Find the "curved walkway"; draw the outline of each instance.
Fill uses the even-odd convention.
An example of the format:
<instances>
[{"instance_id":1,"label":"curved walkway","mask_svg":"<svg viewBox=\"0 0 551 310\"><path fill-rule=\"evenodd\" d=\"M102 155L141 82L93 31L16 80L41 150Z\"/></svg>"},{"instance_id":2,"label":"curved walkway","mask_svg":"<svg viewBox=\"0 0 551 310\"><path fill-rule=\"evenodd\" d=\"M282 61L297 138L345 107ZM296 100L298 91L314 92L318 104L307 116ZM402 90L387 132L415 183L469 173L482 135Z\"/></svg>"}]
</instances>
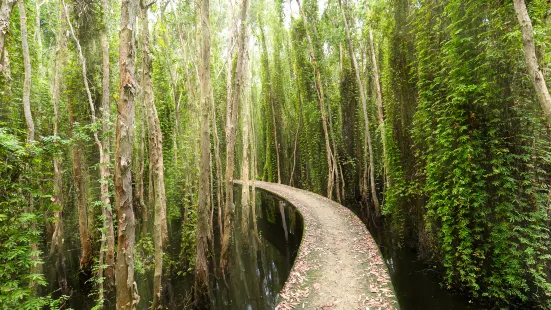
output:
<instances>
[{"instance_id":1,"label":"curved walkway","mask_svg":"<svg viewBox=\"0 0 551 310\"><path fill-rule=\"evenodd\" d=\"M288 279L280 295L280 304L275 308L283 310L290 309L397 309L398 307L388 272L376 243L361 221L351 211L339 204L319 195L285 185L256 181L255 186L277 195L295 206L303 216L305 229L297 257Z\"/></svg>"}]
</instances>

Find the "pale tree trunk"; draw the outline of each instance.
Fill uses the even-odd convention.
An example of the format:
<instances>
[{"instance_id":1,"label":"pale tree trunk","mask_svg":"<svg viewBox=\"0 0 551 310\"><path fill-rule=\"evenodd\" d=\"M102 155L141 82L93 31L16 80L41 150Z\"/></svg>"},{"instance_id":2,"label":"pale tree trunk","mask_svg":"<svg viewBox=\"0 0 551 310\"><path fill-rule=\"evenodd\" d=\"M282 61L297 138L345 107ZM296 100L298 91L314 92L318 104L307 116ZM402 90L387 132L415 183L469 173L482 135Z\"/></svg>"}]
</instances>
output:
<instances>
[{"instance_id":1,"label":"pale tree trunk","mask_svg":"<svg viewBox=\"0 0 551 310\"><path fill-rule=\"evenodd\" d=\"M244 65L244 61L246 50L246 21L248 5L248 0L243 0L240 7L239 26L239 30L237 34L237 61L235 67L235 72L232 81L232 90L231 94L228 98L226 120L226 174L225 179L226 199L224 211L224 235L222 241L220 260L220 266L223 273L229 262L229 256L231 247L234 210L233 197L233 179L235 150L236 125L239 103L243 87Z\"/></svg>"},{"instance_id":2,"label":"pale tree trunk","mask_svg":"<svg viewBox=\"0 0 551 310\"><path fill-rule=\"evenodd\" d=\"M153 85L151 76L152 72L152 61L150 57L148 12L148 8L152 3L147 3L143 0L141 4L142 22L142 33L141 31L143 83L142 88L144 94L143 99L145 110L147 117L147 123L149 135L149 169L152 171L154 211L154 225L153 232L155 251L155 256L153 301L150 309L157 309L161 307L163 252L164 244L167 238L166 207L166 202L164 178L164 169L162 149L162 135L158 116L154 101Z\"/></svg>"},{"instance_id":3,"label":"pale tree trunk","mask_svg":"<svg viewBox=\"0 0 551 310\"><path fill-rule=\"evenodd\" d=\"M116 309L135 309L139 300L136 284L134 280L134 256L135 230L135 218L133 208L132 185L132 149L134 118L134 98L136 90L136 85L134 75L134 61L135 49L133 37L135 29L136 11L138 7L136 0L123 0L121 6L121 20L119 36L120 41L119 50L119 72L120 76L119 97L117 105L116 140L115 167L115 196L118 224L118 233L117 256L115 272L116 300Z\"/></svg>"},{"instance_id":4,"label":"pale tree trunk","mask_svg":"<svg viewBox=\"0 0 551 310\"><path fill-rule=\"evenodd\" d=\"M363 111L365 132L364 139L364 158L367 152L369 156L369 171L372 201L377 215L380 215L380 206L375 185L374 160L371 138L369 127L369 120L367 112L367 101L365 88L361 80L360 74L351 39L347 20L340 0L339 3L345 27L346 36L348 44L349 53L355 73L358 86L360 93L360 97ZM368 188L367 181L367 173L368 169L367 160L364 159L364 171L363 184L362 188L364 192L362 194L363 198L367 197L367 192Z\"/></svg>"},{"instance_id":5,"label":"pale tree trunk","mask_svg":"<svg viewBox=\"0 0 551 310\"><path fill-rule=\"evenodd\" d=\"M212 125L214 144L213 148L215 154L217 182L217 208L218 210L217 215L218 223L220 238L220 244L222 244L223 234L223 217L222 213L223 203L223 177L221 160L220 151L220 144L216 120L216 109L214 103L212 91L211 92L211 97L210 97L212 113L211 112L212 121ZM213 219L211 218L210 222L212 223Z\"/></svg>"},{"instance_id":6,"label":"pale tree trunk","mask_svg":"<svg viewBox=\"0 0 551 310\"><path fill-rule=\"evenodd\" d=\"M5 54L7 54L7 49L5 49L5 37L9 29L10 21L10 17L13 10L15 4L18 0L4 0L0 5L0 73L4 72L3 71L4 65ZM4 53L4 55L1 54Z\"/></svg>"},{"instance_id":7,"label":"pale tree trunk","mask_svg":"<svg viewBox=\"0 0 551 310\"><path fill-rule=\"evenodd\" d=\"M522 34L522 38L524 49L524 56L528 72L530 76L536 92L536 96L546 118L548 126L551 127L551 97L545 81L544 75L540 69L536 54L536 50L534 42L534 34L532 24L524 0L514 0L514 5L516 13L520 26Z\"/></svg>"},{"instance_id":8,"label":"pale tree trunk","mask_svg":"<svg viewBox=\"0 0 551 310\"><path fill-rule=\"evenodd\" d=\"M52 85L52 100L54 113L53 122L53 136L59 139L58 132L59 117L60 109L59 105L61 90L61 72L64 66L67 48L66 28L67 24L64 14L60 12L60 26L58 34L53 78ZM54 188L52 200L57 205L59 209L53 213L55 220L50 251L50 255L56 252L59 253L63 245L63 234L62 236L63 222L62 215L64 206L62 176L62 165L60 157L61 156L55 155L53 159L54 178Z\"/></svg>"},{"instance_id":9,"label":"pale tree trunk","mask_svg":"<svg viewBox=\"0 0 551 310\"><path fill-rule=\"evenodd\" d=\"M335 134L333 129L332 114L332 110L330 105L328 105L328 116L329 129L331 137L331 141L333 149L333 155L332 160L333 168L332 168L334 175L335 184L337 201L340 203L342 202L343 198L341 195L341 181L344 185L344 180L341 180L339 172L340 170L338 164L338 157L339 159L338 151L335 140ZM326 85L327 87L327 82Z\"/></svg>"},{"instance_id":10,"label":"pale tree trunk","mask_svg":"<svg viewBox=\"0 0 551 310\"><path fill-rule=\"evenodd\" d=\"M242 217L241 221L242 225L242 231L245 236L248 236L249 226L250 204L249 171L249 126L250 128L249 106L250 102L247 94L244 94L243 99L242 109L243 121L242 139L243 147L242 152L243 156L242 161L242 171L241 175L242 183Z\"/></svg>"},{"instance_id":11,"label":"pale tree trunk","mask_svg":"<svg viewBox=\"0 0 551 310\"><path fill-rule=\"evenodd\" d=\"M374 81L376 89L376 98L378 115L378 119L381 133L381 137L383 152L383 166L385 171L384 174L385 181L387 186L390 186L388 175L389 171L388 163L387 146L385 125L384 116L382 93L378 68L377 63L377 59L375 51L373 33L373 28L370 24L369 34L370 38L370 48L371 52L373 69Z\"/></svg>"},{"instance_id":12,"label":"pale tree trunk","mask_svg":"<svg viewBox=\"0 0 551 310\"><path fill-rule=\"evenodd\" d=\"M52 241L50 249L50 256L56 254L56 265L57 281L60 286L62 294L69 294L65 270L65 262L63 250L64 243L63 240L63 216L64 204L62 174L62 162L60 156L56 154L53 157L54 187L52 199L59 209L54 212L54 221L53 226ZM66 30L67 22L61 6L59 12L60 22L60 26L58 34L54 69L52 85L52 100L54 113L53 126L53 136L59 139L58 133L58 129L60 109L60 99L62 79L61 74L65 61L67 46Z\"/></svg>"},{"instance_id":13,"label":"pale tree trunk","mask_svg":"<svg viewBox=\"0 0 551 310\"><path fill-rule=\"evenodd\" d=\"M273 129L274 138L274 142L276 153L277 174L277 181L279 185L281 183L280 154L279 144L277 130L277 125L274 105L273 98L274 97L270 96L270 102L272 114L272 120L274 131Z\"/></svg>"},{"instance_id":14,"label":"pale tree trunk","mask_svg":"<svg viewBox=\"0 0 551 310\"><path fill-rule=\"evenodd\" d=\"M31 145L34 141L35 132L30 103L31 79L31 68L26 19L26 12L23 0L18 0L18 6L20 13L20 20L22 48L23 52L24 70L23 99L22 98L25 118L27 126L27 143ZM37 263L32 265L30 269L30 274L37 274L42 272L42 265ZM34 213L33 198L32 193L28 198L28 213ZM38 246L35 242L31 242L30 246L32 253L38 253ZM31 258L33 262L39 261L39 255L33 254ZM33 289L36 289L36 283L32 280L29 286ZM36 231L36 226L33 222L31 229Z\"/></svg>"},{"instance_id":15,"label":"pale tree trunk","mask_svg":"<svg viewBox=\"0 0 551 310\"><path fill-rule=\"evenodd\" d=\"M251 154L251 191L252 195L251 200L251 206L253 226L254 238L259 245L261 243L258 231L256 213L256 189L255 184L257 173L257 163L256 142L256 138L254 122L254 110L252 104L249 104L250 112L250 122L251 136L250 140L251 146L250 150Z\"/></svg>"},{"instance_id":16,"label":"pale tree trunk","mask_svg":"<svg viewBox=\"0 0 551 310\"><path fill-rule=\"evenodd\" d=\"M90 233L88 229L88 219L87 215L88 211L87 202L87 194L84 175L83 173L82 154L82 147L80 142L75 141L73 146L71 147L73 170L73 179L75 191L76 201L78 212L79 234L81 246L80 269L83 270L89 270L92 263L92 250ZM73 103L69 103L69 113L71 138L75 139L74 132L74 128L75 118L72 107Z\"/></svg>"},{"instance_id":17,"label":"pale tree trunk","mask_svg":"<svg viewBox=\"0 0 551 310\"><path fill-rule=\"evenodd\" d=\"M296 0L306 31L307 38L309 45L309 49L311 60L315 75L316 86L320 108L325 141L328 170L327 193L327 198L332 199L334 183L334 174L333 153L331 149L325 106L325 96L321 76L316 57L311 37L308 28L308 22L305 14L303 11L299 0Z\"/></svg>"},{"instance_id":18,"label":"pale tree trunk","mask_svg":"<svg viewBox=\"0 0 551 310\"><path fill-rule=\"evenodd\" d=\"M102 212L103 222L102 241L100 251L100 267L98 271L98 275L100 279L104 276L105 278L104 282L107 290L111 292L114 288L115 243L112 207L110 199L108 182L111 178L110 165L110 103L110 92L109 88L110 74L109 49L108 34L108 20L109 4L108 0L102 0L102 5L104 28L101 35L102 65L102 104L101 108L102 116L102 140L103 151L101 152L100 165L101 188ZM106 265L104 272L102 265ZM102 258L105 254L105 260Z\"/></svg>"},{"instance_id":19,"label":"pale tree trunk","mask_svg":"<svg viewBox=\"0 0 551 310\"><path fill-rule=\"evenodd\" d=\"M27 20L26 15L25 5L23 0L18 0L18 7L20 12L21 34L22 48L23 52L24 72L23 97L22 102L23 102L24 114L26 122L27 128L27 142L30 143L34 141L35 131L34 123L31 111L30 102L31 80L31 67L29 50L28 39L28 35L26 21Z\"/></svg>"},{"instance_id":20,"label":"pale tree trunk","mask_svg":"<svg viewBox=\"0 0 551 310\"><path fill-rule=\"evenodd\" d=\"M70 32L75 42L81 67L83 82L86 92L91 114L91 119L93 124L96 124L95 106L92 97L88 81L86 60L83 54L80 43L74 31L68 12L68 7L63 0L65 15L70 31ZM93 132L94 141L98 149L100 160L100 168L102 180L100 186L100 194L103 204L107 204L102 208L108 208L110 203L107 179L103 179L103 177L109 177L108 168L109 162L105 162L106 158L104 154L104 149L102 143L99 138L97 131ZM86 260L81 260L81 267L89 268L92 262L91 245L85 245L90 247L89 258L83 255ZM87 230L85 234L88 242L91 242L90 231L93 229L90 220L87 220ZM84 219L82 218L86 212L81 212L86 208L79 208L79 224L84 224ZM83 193L87 190L83 187L80 189L81 193L81 197L85 197ZM100 292L103 293L103 286L100 280L101 288ZM82 205L86 205L87 201L81 201ZM81 236L81 240L85 237ZM84 252L84 246L83 248L83 254Z\"/></svg>"},{"instance_id":21,"label":"pale tree trunk","mask_svg":"<svg viewBox=\"0 0 551 310\"><path fill-rule=\"evenodd\" d=\"M294 178L293 179L296 166L296 158L297 148L299 140L299 135L300 129L303 124L303 116L302 111L303 103L300 88L294 67L291 68L293 68L293 72L295 76L297 96L298 96L299 108L299 118L295 135L295 138L293 152L293 162L289 183L290 186L293 186Z\"/></svg>"},{"instance_id":22,"label":"pale tree trunk","mask_svg":"<svg viewBox=\"0 0 551 310\"><path fill-rule=\"evenodd\" d=\"M196 250L196 269L194 293L195 304L195 308L202 309L208 309L210 304L209 291L208 249L209 219L210 204L209 181L210 152L209 109L211 91L210 78L210 5L209 0L200 0L201 35L200 88L200 98L201 102L200 109L201 113L200 120L200 154L199 197L197 215Z\"/></svg>"},{"instance_id":23,"label":"pale tree trunk","mask_svg":"<svg viewBox=\"0 0 551 310\"><path fill-rule=\"evenodd\" d=\"M137 147L138 153L136 156L136 165L137 175L135 176L136 190L136 197L140 212L142 220L142 226L146 228L146 230L141 230L144 234L149 226L149 211L146 203L145 202L145 189L144 182L145 160L145 139L146 141L144 118L143 114L144 112L143 104L140 110L139 107L137 112L138 116L137 118L143 122L139 125L135 125L139 130L138 146Z\"/></svg>"},{"instance_id":24,"label":"pale tree trunk","mask_svg":"<svg viewBox=\"0 0 551 310\"><path fill-rule=\"evenodd\" d=\"M261 36L261 42L263 51L266 56L266 58L263 63L264 69L266 72L268 88L267 92L268 92L269 101L272 117L272 123L274 140L274 144L276 152L277 178L277 182L281 183L280 161L280 157L279 144L277 130L277 122L276 120L272 86L270 79L271 79L271 73L269 63L269 58L266 41L262 24L259 25ZM265 147L269 148L269 143L267 143ZM268 156L268 152L266 152L267 158Z\"/></svg>"}]
</instances>

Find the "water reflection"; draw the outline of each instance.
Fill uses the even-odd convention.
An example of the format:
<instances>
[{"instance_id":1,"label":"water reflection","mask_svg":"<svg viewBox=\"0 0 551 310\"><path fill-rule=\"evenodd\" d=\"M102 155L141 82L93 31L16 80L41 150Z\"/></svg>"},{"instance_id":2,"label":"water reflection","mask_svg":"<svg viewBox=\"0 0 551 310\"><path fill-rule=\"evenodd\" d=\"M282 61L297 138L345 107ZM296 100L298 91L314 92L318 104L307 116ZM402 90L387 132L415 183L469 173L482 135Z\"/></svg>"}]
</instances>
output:
<instances>
[{"instance_id":1,"label":"water reflection","mask_svg":"<svg viewBox=\"0 0 551 310\"><path fill-rule=\"evenodd\" d=\"M408 247L398 248L393 241L390 231L389 223L385 223L380 226L369 225L369 231L377 242L389 271L401 310L418 310L435 309L458 310L468 309L472 310L485 308L472 304L466 297L455 295L440 284L440 279L437 272L417 257L417 253Z\"/></svg>"},{"instance_id":2,"label":"water reflection","mask_svg":"<svg viewBox=\"0 0 551 310\"><path fill-rule=\"evenodd\" d=\"M293 207L264 191L256 190L255 205L257 234L253 228L252 215L246 231L242 230L241 219L242 215L241 196L241 187L236 187L234 191L235 208L234 239L229 269L225 281L214 276L217 267L211 268L212 309L274 309L277 303L278 295L288 276L298 250L303 230L302 218ZM65 294L71 295L65 306L75 309L91 309L94 305L94 282L78 272L80 251L77 230L76 214L67 213L65 221L65 248L62 255L55 255L45 263L46 278L49 284L46 292L58 296L62 295L61 285L66 286ZM169 223L169 242L165 254L174 264L164 264L164 293L163 304L170 309L190 309L193 284L193 272L186 272L187 263L180 263L182 219ZM152 301L153 279L153 270L145 268L140 272L136 271L136 280L140 297L138 309L147 309ZM147 248L149 236L143 232L152 228L144 229L138 220L136 230L137 242ZM215 239L215 255L213 262L219 263L218 227L214 227ZM106 309L114 309L114 300L112 295L106 303Z\"/></svg>"},{"instance_id":3,"label":"water reflection","mask_svg":"<svg viewBox=\"0 0 551 310\"><path fill-rule=\"evenodd\" d=\"M302 219L296 220L300 215L288 204L265 192L257 190L256 195L256 209L258 232L260 239L260 243L256 242L253 226L249 225L249 230L245 234L241 229L241 191L235 191L236 209L234 237L234 247L227 283L220 279L214 282L213 292L215 309L273 309L277 304L278 295L288 276L298 249L302 234Z\"/></svg>"}]
</instances>

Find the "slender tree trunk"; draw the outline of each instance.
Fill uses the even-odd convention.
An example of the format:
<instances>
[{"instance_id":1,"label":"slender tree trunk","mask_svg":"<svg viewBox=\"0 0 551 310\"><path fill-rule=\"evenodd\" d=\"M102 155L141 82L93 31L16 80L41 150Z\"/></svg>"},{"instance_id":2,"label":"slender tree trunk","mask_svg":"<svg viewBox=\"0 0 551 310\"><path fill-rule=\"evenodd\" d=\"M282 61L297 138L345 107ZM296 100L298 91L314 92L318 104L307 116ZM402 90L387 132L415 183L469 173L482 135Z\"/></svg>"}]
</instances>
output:
<instances>
[{"instance_id":1,"label":"slender tree trunk","mask_svg":"<svg viewBox=\"0 0 551 310\"><path fill-rule=\"evenodd\" d=\"M315 73L315 79L319 102L323 128L325 141L327 162L328 170L327 193L327 198L332 199L334 180L333 164L332 160L333 156L330 143L327 119L325 108L325 96L323 87L322 83L321 74L319 69L311 37L308 28L308 22L305 14L302 8L299 0L296 0L297 4L305 26L307 38L309 45L309 49L312 65L314 69Z\"/></svg>"},{"instance_id":2,"label":"slender tree trunk","mask_svg":"<svg viewBox=\"0 0 551 310\"><path fill-rule=\"evenodd\" d=\"M27 20L26 15L25 5L23 0L18 0L18 7L20 12L21 34L22 48L23 52L24 72L23 97L22 103L23 101L24 114L27 126L27 142L30 143L34 141L35 131L34 123L31 111L30 101L31 81L31 68L29 48L28 41L28 36L26 20Z\"/></svg>"},{"instance_id":3,"label":"slender tree trunk","mask_svg":"<svg viewBox=\"0 0 551 310\"><path fill-rule=\"evenodd\" d=\"M137 169L136 182L136 197L142 219L142 225L146 230L142 231L144 232L146 231L149 226L149 211L144 197L145 193L144 179L145 167L145 142L146 138L144 121L145 115L143 117L144 109L142 104L142 109L138 109L138 119L143 121L139 127L138 153L136 156L137 166L136 171Z\"/></svg>"},{"instance_id":4,"label":"slender tree trunk","mask_svg":"<svg viewBox=\"0 0 551 310\"><path fill-rule=\"evenodd\" d=\"M139 300L136 284L134 280L134 263L135 221L132 198L132 175L131 171L134 116L134 95L136 91L136 85L134 75L134 57L135 49L133 37L135 27L137 0L123 0L121 6L121 21L119 37L120 41L119 50L119 71L120 75L119 98L117 104L116 142L115 165L115 192L118 227L117 259L115 272L116 290L116 303L117 309L135 309Z\"/></svg>"},{"instance_id":5,"label":"slender tree trunk","mask_svg":"<svg viewBox=\"0 0 551 310\"><path fill-rule=\"evenodd\" d=\"M220 244L222 244L223 234L223 217L222 213L223 203L223 179L221 159L220 152L220 144L216 120L216 109L214 103L212 91L211 90L210 102L211 100L212 118L212 128L213 132L214 144L213 149L214 149L216 165L217 183L217 207L218 211L217 216L220 238Z\"/></svg>"},{"instance_id":6,"label":"slender tree trunk","mask_svg":"<svg viewBox=\"0 0 551 310\"><path fill-rule=\"evenodd\" d=\"M143 82L142 89L144 93L144 104L146 112L149 137L149 146L150 169L152 173L154 205L154 225L153 232L155 251L155 257L153 301L150 309L156 309L160 308L162 292L162 277L163 255L164 244L167 237L166 208L166 201L164 179L164 167L162 149L162 135L158 116L154 101L153 85L151 76L152 70L152 62L150 57L149 34L148 11L149 4L142 0L141 4L142 22L142 34L141 32Z\"/></svg>"},{"instance_id":7,"label":"slender tree trunk","mask_svg":"<svg viewBox=\"0 0 551 310\"><path fill-rule=\"evenodd\" d=\"M210 77L210 5L209 0L200 0L200 7L201 29L201 55L200 78L200 98L201 102L200 109L201 113L200 120L200 165L199 188L199 198L197 215L196 250L196 270L194 294L195 300L195 308L202 309L210 308L208 259L209 253L208 247L209 221L209 176L210 154L209 113L210 96L211 92Z\"/></svg>"},{"instance_id":8,"label":"slender tree trunk","mask_svg":"<svg viewBox=\"0 0 551 310\"><path fill-rule=\"evenodd\" d=\"M67 281L65 271L65 262L63 250L63 218L64 202L63 191L62 162L60 156L56 154L53 158L54 182L53 201L57 206L58 209L54 212L54 225L50 250L50 256L56 255L56 273L57 281L61 289L61 294L68 294ZM62 79L61 74L65 61L67 46L67 40L66 33L67 23L61 3L59 9L60 25L58 34L52 85L52 100L54 113L53 126L53 136L59 138L58 133L58 129L60 109L60 100Z\"/></svg>"},{"instance_id":9,"label":"slender tree trunk","mask_svg":"<svg viewBox=\"0 0 551 310\"><path fill-rule=\"evenodd\" d=\"M23 0L18 0L18 6L20 13L20 20L22 48L23 52L24 72L23 97L22 99L27 129L27 143L31 145L34 141L35 132L34 123L31 111L30 101L31 81L32 76L30 58L26 20L26 12L25 5ZM42 264L33 264L30 270L30 274L38 274L42 272ZM31 193L28 198L28 213L34 213L33 196ZM38 253L38 246L35 242L31 242L30 246L32 253ZM38 254L34 254L30 257L33 262L37 262L39 258ZM36 288L36 282L31 281L30 286L33 290ZM34 232L36 230L36 226L33 222L31 228Z\"/></svg>"},{"instance_id":10,"label":"slender tree trunk","mask_svg":"<svg viewBox=\"0 0 551 310\"><path fill-rule=\"evenodd\" d=\"M52 100L54 113L53 124L53 136L59 139L58 132L59 116L60 110L61 78L61 74L65 61L67 46L66 30L67 24L63 10L60 10L60 26L58 34L53 78L52 85ZM50 255L60 252L63 246L63 214L64 204L62 176L62 164L60 156L56 154L53 158L54 181L53 202L59 207L54 213L55 220L50 251Z\"/></svg>"},{"instance_id":11,"label":"slender tree trunk","mask_svg":"<svg viewBox=\"0 0 551 310\"><path fill-rule=\"evenodd\" d=\"M302 111L303 103L300 88L298 81L298 79L296 79L297 90L297 94L299 103L299 119L295 136L295 139L293 151L293 162L289 184L291 186L293 186L294 178L293 178L295 170L296 164L296 157L298 144L299 140L299 136L300 128L302 127L303 123L303 116Z\"/></svg>"},{"instance_id":12,"label":"slender tree trunk","mask_svg":"<svg viewBox=\"0 0 551 310\"><path fill-rule=\"evenodd\" d=\"M250 207L249 200L250 202L249 173L249 128L250 124L249 109L249 101L246 93L243 97L242 111L243 119L242 141L243 145L242 156L242 171L241 175L242 183L242 217L241 221L242 227L242 231L245 236L248 236L249 226ZM248 238L244 239L248 241Z\"/></svg>"},{"instance_id":13,"label":"slender tree trunk","mask_svg":"<svg viewBox=\"0 0 551 310\"><path fill-rule=\"evenodd\" d=\"M80 269L87 272L90 268L92 263L92 250L90 233L88 229L88 217L87 194L84 175L83 176L82 153L82 147L80 142L76 141L72 148L73 179L76 197L76 201L78 212L79 234L81 246ZM74 129L75 117L73 113L73 103L69 103L69 109L70 127L71 137L74 138Z\"/></svg>"},{"instance_id":14,"label":"slender tree trunk","mask_svg":"<svg viewBox=\"0 0 551 310\"><path fill-rule=\"evenodd\" d=\"M273 131L274 137L274 142L276 153L277 174L277 180L279 184L281 183L281 179L280 158L280 153L278 137L277 130L277 125L274 105L273 98L274 97L270 96L270 103L272 114Z\"/></svg>"},{"instance_id":15,"label":"slender tree trunk","mask_svg":"<svg viewBox=\"0 0 551 310\"><path fill-rule=\"evenodd\" d=\"M537 59L534 41L534 34L532 24L524 0L514 0L514 6L520 26L522 34L522 38L524 49L524 56L528 72L530 76L536 92L536 96L546 118L548 126L551 127L551 96L547 87L544 76L541 70Z\"/></svg>"},{"instance_id":16,"label":"slender tree trunk","mask_svg":"<svg viewBox=\"0 0 551 310\"><path fill-rule=\"evenodd\" d=\"M237 61L235 67L235 74L232 81L232 91L227 104L226 125L226 176L225 180L226 196L226 200L224 212L224 235L222 241L220 260L221 271L224 272L229 262L229 256L231 247L234 210L233 197L233 177L234 169L235 147L236 125L239 103L243 87L244 65L243 67L246 50L246 21L248 5L248 0L242 0L240 11L240 28L237 37Z\"/></svg>"},{"instance_id":17,"label":"slender tree trunk","mask_svg":"<svg viewBox=\"0 0 551 310\"><path fill-rule=\"evenodd\" d=\"M10 23L10 17L14 6L17 0L4 0L0 5L0 73L2 73L4 68L4 63L5 55L7 51L5 48L5 37L8 31Z\"/></svg>"},{"instance_id":18,"label":"slender tree trunk","mask_svg":"<svg viewBox=\"0 0 551 310\"><path fill-rule=\"evenodd\" d=\"M65 13L70 32L76 45L80 63L81 63L81 67L83 82L86 92L91 113L92 124L96 124L96 116L95 107L88 82L87 73L87 65L86 60L83 54L82 48L73 28L68 12L68 7L63 0ZM100 172L102 180L100 183L100 194L103 205L104 204L103 208L109 208L110 202L107 179L109 176L108 168L109 162L104 161L109 158L104 155L104 148L98 136L97 131L94 131L93 135L95 143L98 149L100 160ZM90 231L94 228L90 220L87 221L88 229L87 233L88 235L88 242L91 242ZM90 255L90 260L84 261L85 267L89 268L91 263L91 252ZM103 283L100 282L101 288L100 293L103 294ZM79 218L85 214L84 212L79 212ZM102 235L102 239L106 238L105 231ZM78 223L84 223L84 219L80 219ZM82 191L81 195L83 195L85 189L83 186ZM82 201L83 204L87 202Z\"/></svg>"},{"instance_id":19,"label":"slender tree trunk","mask_svg":"<svg viewBox=\"0 0 551 310\"><path fill-rule=\"evenodd\" d=\"M370 47L372 59L373 71L374 79L376 90L376 98L378 115L378 119L381 133L381 137L383 152L383 164L385 172L384 175L386 185L390 187L388 175L389 171L388 163L387 146L385 125L383 107L383 102L381 86L378 68L377 63L377 59L374 46L373 29L372 25L370 25L369 33L370 39Z\"/></svg>"},{"instance_id":20,"label":"slender tree trunk","mask_svg":"<svg viewBox=\"0 0 551 310\"><path fill-rule=\"evenodd\" d=\"M271 80L271 72L269 64L269 57L263 26L259 25L261 36L261 42L263 51L266 56L265 61L263 61L264 70L266 71L268 90L267 88L268 95L272 118L272 125L273 129L274 143L276 154L277 175L277 179L278 183L281 183L280 160L280 154L278 137L277 130L277 123L275 113L274 98ZM269 143L266 143L266 148L270 147ZM269 164L269 158L266 159L267 164ZM266 153L267 157L268 157L268 151ZM266 137L266 138L268 142L268 137Z\"/></svg>"},{"instance_id":21,"label":"slender tree trunk","mask_svg":"<svg viewBox=\"0 0 551 310\"><path fill-rule=\"evenodd\" d=\"M259 245L261 243L258 231L256 213L256 190L255 183L257 175L257 163L256 142L256 138L254 120L255 120L254 113L254 109L252 105L250 105L250 121L251 137L250 141L251 145L250 152L251 150L251 191L252 195L251 202L252 215L254 238Z\"/></svg>"},{"instance_id":22,"label":"slender tree trunk","mask_svg":"<svg viewBox=\"0 0 551 310\"><path fill-rule=\"evenodd\" d=\"M101 108L102 116L102 143L103 149L100 161L101 192L103 224L102 241L102 245L100 251L100 256L102 259L105 252L105 261L100 259L100 267L102 264L106 265L104 273L105 278L104 282L107 290L111 292L114 288L115 274L114 270L115 258L115 240L114 233L113 216L109 190L109 181L111 177L110 165L111 161L110 156L110 132L111 128L110 123L110 63L109 58L108 25L109 0L102 0L102 5L104 28L101 35L102 63L102 104ZM104 269L101 266L99 273Z\"/></svg>"},{"instance_id":23,"label":"slender tree trunk","mask_svg":"<svg viewBox=\"0 0 551 310\"><path fill-rule=\"evenodd\" d=\"M364 120L365 133L364 138L364 157L367 152L369 156L369 172L371 187L371 194L374 207L377 215L380 215L380 206L375 185L374 160L371 138L369 127L369 120L367 112L367 103L366 92L361 80L360 73L354 52L350 35L348 24L341 1L339 0L339 3L345 27L346 36L348 44L349 53L355 73L358 86L360 93L360 97L362 105ZM366 197L368 188L367 183L367 173L368 169L366 160L364 160L364 171L363 184L362 188L364 192L362 196Z\"/></svg>"}]
</instances>

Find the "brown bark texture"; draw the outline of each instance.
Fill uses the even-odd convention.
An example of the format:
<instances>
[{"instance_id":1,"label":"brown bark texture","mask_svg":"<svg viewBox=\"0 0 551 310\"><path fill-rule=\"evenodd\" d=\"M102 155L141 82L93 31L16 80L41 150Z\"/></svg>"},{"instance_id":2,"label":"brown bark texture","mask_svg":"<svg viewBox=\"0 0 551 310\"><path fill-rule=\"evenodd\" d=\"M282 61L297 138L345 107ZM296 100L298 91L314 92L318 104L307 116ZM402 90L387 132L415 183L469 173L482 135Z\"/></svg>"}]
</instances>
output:
<instances>
[{"instance_id":1,"label":"brown bark texture","mask_svg":"<svg viewBox=\"0 0 551 310\"><path fill-rule=\"evenodd\" d=\"M143 98L149 135L149 168L152 173L153 194L154 208L154 220L153 235L155 251L155 257L153 299L151 309L157 309L161 307L162 285L163 250L167 235L166 210L166 202L164 178L164 169L162 147L163 144L160 123L155 105L152 80L152 62L150 54L148 10L149 4L142 0L141 6L142 22L141 40L142 50L142 73L143 71L142 84Z\"/></svg>"},{"instance_id":2,"label":"brown bark texture","mask_svg":"<svg viewBox=\"0 0 551 310\"><path fill-rule=\"evenodd\" d=\"M103 148L100 166L102 211L103 223L102 242L100 252L101 258L105 254L105 260L101 259L100 266L106 264L105 271L103 272L105 287L106 290L111 291L114 289L115 274L114 270L115 258L115 243L113 217L112 207L110 198L108 181L111 177L110 164L111 160L110 155L110 88L109 90L110 71L108 32L107 25L108 20L109 4L108 0L102 0L103 21L105 26L101 34L102 66L102 103L101 107L102 117L102 144ZM100 272L104 269L100 267Z\"/></svg>"},{"instance_id":3,"label":"brown bark texture","mask_svg":"<svg viewBox=\"0 0 551 310\"><path fill-rule=\"evenodd\" d=\"M61 72L64 65L64 61L66 56L67 46L66 30L67 24L63 10L60 10L60 26L58 34L53 78L52 85L52 100L54 113L53 124L53 136L58 138L58 131L60 107L61 81ZM63 245L63 214L64 202L62 190L63 189L62 176L62 162L59 156L53 156L54 181L53 202L57 205L57 209L54 213L55 222L52 237L52 241L50 249L50 255L61 252Z\"/></svg>"},{"instance_id":4,"label":"brown bark texture","mask_svg":"<svg viewBox=\"0 0 551 310\"><path fill-rule=\"evenodd\" d=\"M4 61L5 57L4 57L3 53L7 52L4 47L5 47L5 38L9 29L10 21L10 17L14 7L17 0L3 0L0 5L0 73L2 73L4 68Z\"/></svg>"},{"instance_id":5,"label":"brown bark texture","mask_svg":"<svg viewBox=\"0 0 551 310\"><path fill-rule=\"evenodd\" d=\"M194 295L194 306L198 309L208 309L210 304L209 291L208 249L209 219L209 196L210 198L209 189L210 144L209 121L209 110L211 89L210 80L210 23L209 0L200 0L201 45L200 78L200 156L199 197L197 214L196 255L196 269Z\"/></svg>"},{"instance_id":6,"label":"brown bark texture","mask_svg":"<svg viewBox=\"0 0 551 310\"><path fill-rule=\"evenodd\" d=\"M229 257L231 249L234 211L233 194L233 182L235 151L236 125L237 117L241 95L243 89L244 61L246 50L246 29L247 25L246 21L248 6L248 0L243 0L241 3L239 21L239 28L237 36L237 59L233 73L231 94L228 94L226 125L226 174L225 178L226 200L224 207L224 234L222 240L220 259L220 266L222 271L226 270L229 261Z\"/></svg>"},{"instance_id":7,"label":"brown bark texture","mask_svg":"<svg viewBox=\"0 0 551 310\"><path fill-rule=\"evenodd\" d=\"M117 104L116 139L115 166L115 196L118 224L118 232L117 257L115 270L116 304L117 309L136 309L139 297L134 279L134 255L133 251L135 242L135 219L133 207L132 184L132 149L134 118L134 101L136 89L134 74L134 62L135 48L134 39L136 15L138 7L137 0L122 0L121 7L121 21L119 35L119 75L120 80L119 91L119 98Z\"/></svg>"}]
</instances>

